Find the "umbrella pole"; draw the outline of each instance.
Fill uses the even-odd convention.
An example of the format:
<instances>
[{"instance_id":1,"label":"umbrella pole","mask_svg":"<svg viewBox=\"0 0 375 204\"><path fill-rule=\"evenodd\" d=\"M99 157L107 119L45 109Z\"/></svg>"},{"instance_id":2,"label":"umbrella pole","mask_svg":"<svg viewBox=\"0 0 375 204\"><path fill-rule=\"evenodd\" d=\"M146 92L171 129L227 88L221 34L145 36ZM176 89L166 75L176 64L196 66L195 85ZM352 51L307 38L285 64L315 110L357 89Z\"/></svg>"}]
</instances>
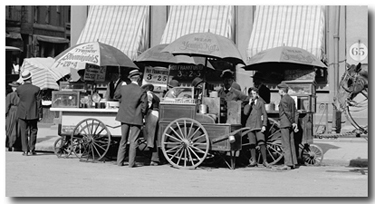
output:
<instances>
[{"instance_id":1,"label":"umbrella pole","mask_svg":"<svg viewBox=\"0 0 375 204\"><path fill-rule=\"evenodd\" d=\"M206 90L206 76L207 62L207 60L208 62L207 57L205 57L205 65L203 71L203 81L204 81L202 89L202 99L206 96L205 93L206 93L205 88Z\"/></svg>"}]
</instances>

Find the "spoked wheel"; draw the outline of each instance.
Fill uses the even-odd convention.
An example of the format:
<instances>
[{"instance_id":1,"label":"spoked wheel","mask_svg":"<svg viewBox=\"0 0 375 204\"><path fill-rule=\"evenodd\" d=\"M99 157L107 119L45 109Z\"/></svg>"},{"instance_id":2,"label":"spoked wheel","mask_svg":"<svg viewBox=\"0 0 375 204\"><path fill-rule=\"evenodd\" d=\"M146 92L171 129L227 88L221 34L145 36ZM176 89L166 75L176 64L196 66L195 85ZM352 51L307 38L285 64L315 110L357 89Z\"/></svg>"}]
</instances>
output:
<instances>
[{"instance_id":1,"label":"spoked wheel","mask_svg":"<svg viewBox=\"0 0 375 204\"><path fill-rule=\"evenodd\" d=\"M275 120L271 118L269 118L269 124L265 134L266 140L266 146L267 162L270 164L276 164L283 158L283 154L281 140L281 132L279 123ZM263 163L262 158L262 157L259 146L257 148L258 157L257 161L259 162L257 163Z\"/></svg>"},{"instance_id":2,"label":"spoked wheel","mask_svg":"<svg viewBox=\"0 0 375 204\"><path fill-rule=\"evenodd\" d=\"M181 118L173 121L168 125L163 133L161 141L161 148L164 155L168 162L174 167L184 169L193 169L199 166L203 162L207 155L209 150L210 144L207 132L203 126L197 121L193 119L187 118Z\"/></svg>"},{"instance_id":3,"label":"spoked wheel","mask_svg":"<svg viewBox=\"0 0 375 204\"><path fill-rule=\"evenodd\" d=\"M66 158L70 156L71 155L70 146L70 140L66 139L66 137L61 137L57 139L54 144L54 151L55 155L59 158Z\"/></svg>"},{"instance_id":4,"label":"spoked wheel","mask_svg":"<svg viewBox=\"0 0 375 204\"><path fill-rule=\"evenodd\" d=\"M104 158L110 146L111 142L111 136L109 131L105 124L98 120L93 118L89 118L82 121L74 128L71 139L72 147L74 153L79 157L81 161L98 161Z\"/></svg>"},{"instance_id":5,"label":"spoked wheel","mask_svg":"<svg viewBox=\"0 0 375 204\"><path fill-rule=\"evenodd\" d=\"M305 165L310 165L308 166L316 165L314 166L320 165L323 159L323 150L318 146L314 144L309 144L311 145L306 145L303 147L302 154L302 158Z\"/></svg>"}]
</instances>

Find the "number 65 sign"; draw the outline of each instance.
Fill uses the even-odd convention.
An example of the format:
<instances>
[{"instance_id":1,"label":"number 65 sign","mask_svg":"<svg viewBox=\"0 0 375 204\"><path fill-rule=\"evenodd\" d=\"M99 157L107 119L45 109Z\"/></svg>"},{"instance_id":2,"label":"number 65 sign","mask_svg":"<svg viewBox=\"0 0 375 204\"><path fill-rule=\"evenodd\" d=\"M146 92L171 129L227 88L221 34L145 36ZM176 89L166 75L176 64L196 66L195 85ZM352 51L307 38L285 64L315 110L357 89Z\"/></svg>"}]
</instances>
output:
<instances>
[{"instance_id":1,"label":"number 65 sign","mask_svg":"<svg viewBox=\"0 0 375 204\"><path fill-rule=\"evenodd\" d=\"M349 49L349 53L351 58L356 61L360 62L367 58L367 54L368 56L368 51L367 47L364 43L356 42L358 43L354 43Z\"/></svg>"}]
</instances>

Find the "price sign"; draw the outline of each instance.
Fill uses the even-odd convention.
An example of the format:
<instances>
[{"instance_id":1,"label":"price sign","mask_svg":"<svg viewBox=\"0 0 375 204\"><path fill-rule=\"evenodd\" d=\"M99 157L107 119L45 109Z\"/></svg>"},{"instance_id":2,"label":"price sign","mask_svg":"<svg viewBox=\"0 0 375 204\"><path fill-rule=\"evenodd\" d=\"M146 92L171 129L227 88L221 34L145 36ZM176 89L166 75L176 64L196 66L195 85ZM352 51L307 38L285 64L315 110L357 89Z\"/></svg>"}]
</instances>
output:
<instances>
[{"instance_id":1,"label":"price sign","mask_svg":"<svg viewBox=\"0 0 375 204\"><path fill-rule=\"evenodd\" d=\"M367 47L364 43L356 42L358 43L354 43L349 49L349 53L351 58L356 61L360 62L367 58L367 54L368 56L368 51Z\"/></svg>"},{"instance_id":2,"label":"price sign","mask_svg":"<svg viewBox=\"0 0 375 204\"><path fill-rule=\"evenodd\" d=\"M168 75L168 69L159 67L145 67L145 69L143 79L146 83L159 84L165 84L167 83Z\"/></svg>"},{"instance_id":3,"label":"price sign","mask_svg":"<svg viewBox=\"0 0 375 204\"><path fill-rule=\"evenodd\" d=\"M100 82L105 81L106 67L101 67L96 65L90 64L86 64L84 78L85 81L95 81Z\"/></svg>"}]
</instances>

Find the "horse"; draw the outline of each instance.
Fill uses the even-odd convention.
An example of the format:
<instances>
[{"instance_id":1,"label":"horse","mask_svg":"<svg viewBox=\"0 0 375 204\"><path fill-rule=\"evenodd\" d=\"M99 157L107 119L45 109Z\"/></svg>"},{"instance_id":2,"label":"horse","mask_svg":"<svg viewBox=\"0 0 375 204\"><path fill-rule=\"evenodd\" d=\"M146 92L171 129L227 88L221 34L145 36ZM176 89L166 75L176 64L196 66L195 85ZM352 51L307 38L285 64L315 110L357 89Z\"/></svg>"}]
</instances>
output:
<instances>
[{"instance_id":1,"label":"horse","mask_svg":"<svg viewBox=\"0 0 375 204\"><path fill-rule=\"evenodd\" d=\"M355 121L351 115L349 110L349 106L354 106L358 107L360 104L353 100L358 94L362 94L366 99L364 100L368 100L368 73L366 70L362 70L361 63L357 64L357 65L345 63L347 68L341 79L339 84L340 86L339 90L334 100L335 100L334 106L338 109L344 111L348 119L355 128L363 133L367 133L367 127L362 127Z\"/></svg>"}]
</instances>

